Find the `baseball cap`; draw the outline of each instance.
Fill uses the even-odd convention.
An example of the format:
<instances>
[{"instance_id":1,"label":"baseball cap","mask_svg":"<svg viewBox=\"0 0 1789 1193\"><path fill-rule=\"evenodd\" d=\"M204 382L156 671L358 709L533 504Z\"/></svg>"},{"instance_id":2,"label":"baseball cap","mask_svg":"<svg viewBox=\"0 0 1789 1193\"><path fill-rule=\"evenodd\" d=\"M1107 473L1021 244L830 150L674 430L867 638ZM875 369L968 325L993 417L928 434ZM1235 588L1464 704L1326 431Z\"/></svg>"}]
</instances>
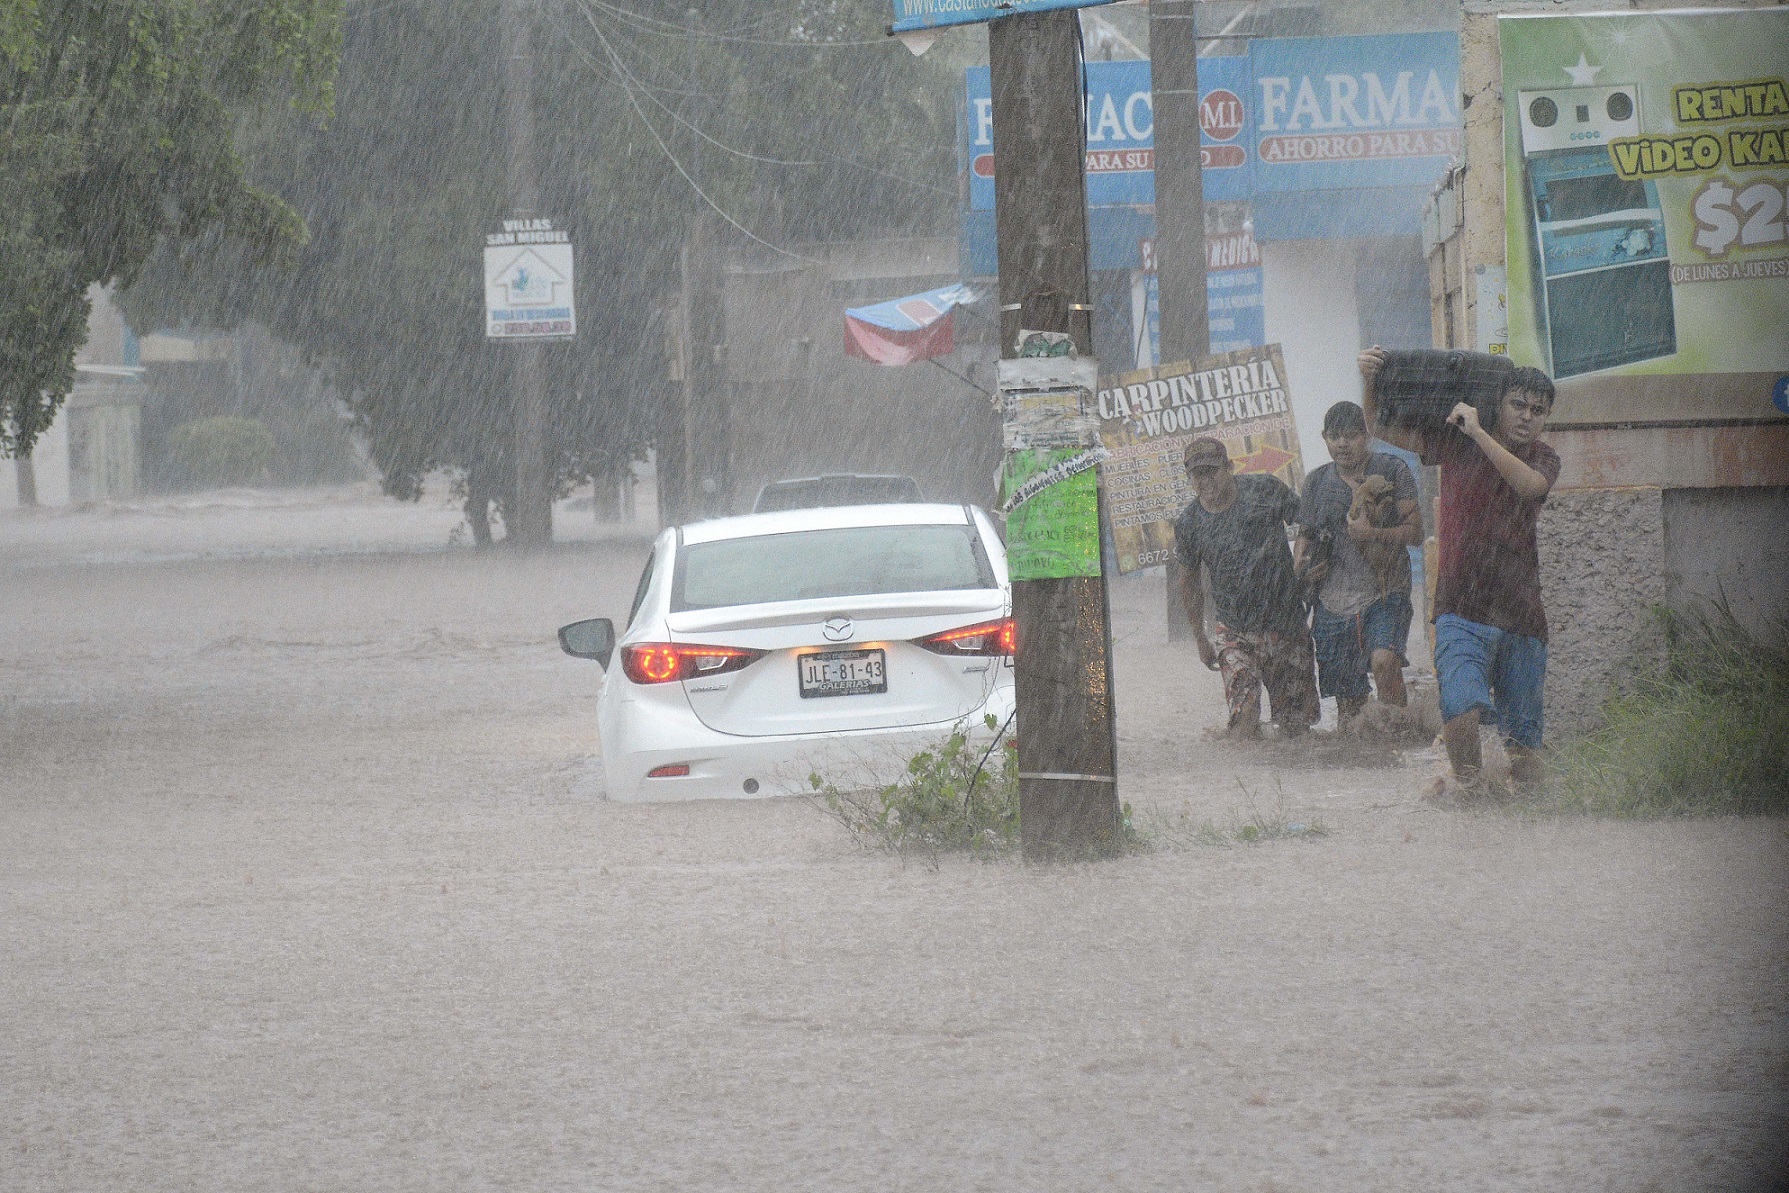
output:
<instances>
[{"instance_id":1,"label":"baseball cap","mask_svg":"<svg viewBox=\"0 0 1789 1193\"><path fill-rule=\"evenodd\" d=\"M1218 440L1207 436L1193 439L1187 446L1184 455L1184 466L1188 469L1203 467L1222 467L1230 462L1225 446Z\"/></svg>"}]
</instances>

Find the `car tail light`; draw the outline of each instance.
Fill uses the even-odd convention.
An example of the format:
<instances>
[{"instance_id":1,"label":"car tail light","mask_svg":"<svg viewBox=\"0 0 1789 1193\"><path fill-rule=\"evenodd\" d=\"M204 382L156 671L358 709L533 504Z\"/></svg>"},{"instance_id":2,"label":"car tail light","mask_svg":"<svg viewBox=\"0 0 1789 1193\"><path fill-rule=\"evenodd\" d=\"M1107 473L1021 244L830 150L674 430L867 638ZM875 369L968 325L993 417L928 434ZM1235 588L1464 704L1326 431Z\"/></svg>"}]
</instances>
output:
<instances>
[{"instance_id":1,"label":"car tail light","mask_svg":"<svg viewBox=\"0 0 1789 1193\"><path fill-rule=\"evenodd\" d=\"M739 670L762 656L766 652L726 647L667 643L637 643L623 648L622 665L626 677L636 684L647 685L719 675Z\"/></svg>"},{"instance_id":2,"label":"car tail light","mask_svg":"<svg viewBox=\"0 0 1789 1193\"><path fill-rule=\"evenodd\" d=\"M646 778L653 778L686 777L690 774L691 768L689 764L668 764L653 768L647 773Z\"/></svg>"},{"instance_id":3,"label":"car tail light","mask_svg":"<svg viewBox=\"0 0 1789 1193\"><path fill-rule=\"evenodd\" d=\"M917 640L916 644L930 651L944 655L999 656L1012 657L1016 651L1016 634L1014 620L1008 617L999 620L951 630Z\"/></svg>"}]
</instances>

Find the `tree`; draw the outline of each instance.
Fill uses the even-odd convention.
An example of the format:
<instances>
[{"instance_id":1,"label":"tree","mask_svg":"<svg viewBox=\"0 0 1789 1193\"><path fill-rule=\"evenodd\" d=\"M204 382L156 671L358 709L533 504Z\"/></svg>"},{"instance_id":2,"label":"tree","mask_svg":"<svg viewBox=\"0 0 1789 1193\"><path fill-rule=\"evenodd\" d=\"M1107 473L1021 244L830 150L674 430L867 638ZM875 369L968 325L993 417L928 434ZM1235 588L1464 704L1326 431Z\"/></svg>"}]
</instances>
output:
<instances>
[{"instance_id":1,"label":"tree","mask_svg":"<svg viewBox=\"0 0 1789 1193\"><path fill-rule=\"evenodd\" d=\"M268 261L304 242L304 223L282 199L249 183L232 134L238 117L282 99L316 119L327 113L339 41L339 0L0 0L0 210L7 212L0 243L0 455L28 455L72 386L74 355L85 340L90 286L133 281L158 243L188 244L210 230L222 230Z\"/></svg>"},{"instance_id":2,"label":"tree","mask_svg":"<svg viewBox=\"0 0 1789 1193\"><path fill-rule=\"evenodd\" d=\"M693 211L720 208L740 241L826 240L870 229L931 230L954 222L954 86L948 65L912 59L855 4L824 0L720 0L704 4L693 26L684 2L545 0L537 6L535 110L543 204L577 244L579 340L548 347L550 481L559 492L592 477L611 480L649 441L654 406L665 398L665 330L656 314L677 282L678 252ZM260 321L330 370L354 411L390 495L415 499L428 472L447 468L456 478L476 540L490 541L490 509L504 510L514 482L507 346L484 340L480 285L482 235L506 214L502 89L495 0L390 0L349 12L332 124L320 129L285 117L263 120L249 136L254 178L291 200L313 233L291 269L259 266L223 231L161 253L125 304L137 323Z\"/></svg>"}]
</instances>

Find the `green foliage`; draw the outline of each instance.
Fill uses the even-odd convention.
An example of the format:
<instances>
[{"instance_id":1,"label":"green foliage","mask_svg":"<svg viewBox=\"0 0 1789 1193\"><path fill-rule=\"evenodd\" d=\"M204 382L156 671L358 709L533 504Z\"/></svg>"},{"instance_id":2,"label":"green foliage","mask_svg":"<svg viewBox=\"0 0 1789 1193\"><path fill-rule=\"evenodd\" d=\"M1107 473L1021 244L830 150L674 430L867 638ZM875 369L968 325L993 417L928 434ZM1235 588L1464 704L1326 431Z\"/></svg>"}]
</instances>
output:
<instances>
[{"instance_id":1,"label":"green foliage","mask_svg":"<svg viewBox=\"0 0 1789 1193\"><path fill-rule=\"evenodd\" d=\"M36 0L0 0L0 66L29 68L38 52L37 36L39 26Z\"/></svg>"},{"instance_id":2,"label":"green foliage","mask_svg":"<svg viewBox=\"0 0 1789 1193\"><path fill-rule=\"evenodd\" d=\"M339 36L340 0L0 0L0 209L6 213L0 239L0 456L29 452L73 384L73 355L85 340L90 286L133 281L159 242L185 244L210 231L237 239L259 260L274 260L304 240L304 222L278 197L249 183L232 134L239 118L280 98L317 116L327 111Z\"/></svg>"},{"instance_id":3,"label":"green foliage","mask_svg":"<svg viewBox=\"0 0 1789 1193\"><path fill-rule=\"evenodd\" d=\"M877 26L887 16L855 0L641 0L622 5L556 0L532 6L539 211L570 232L577 251L578 341L545 346L551 483L561 491L591 476L612 476L652 440L658 409L669 401L665 348L683 241L699 212L731 243L751 246L773 264L790 264L802 241L955 228L954 106L961 64L938 52L916 60ZM469 506L507 502L513 481L512 346L485 341L482 305L482 239L509 211L500 6L493 0L381 0L349 11L331 122L325 127L276 111L242 128L255 180L302 210L312 235L290 270L256 262L241 244L221 235L162 251L125 303L134 323L227 326L252 318L326 367L352 407L388 494L413 500L432 470L457 474Z\"/></svg>"},{"instance_id":4,"label":"green foliage","mask_svg":"<svg viewBox=\"0 0 1789 1193\"><path fill-rule=\"evenodd\" d=\"M1645 671L1605 705L1603 728L1567 745L1558 753L1558 788L1527 803L1530 809L1570 811L1602 816L1646 818L1674 815L1789 815L1789 617L1779 618L1769 634L1760 635L1742 625L1723 601L1687 612L1658 611L1666 645L1662 662Z\"/></svg>"},{"instance_id":5,"label":"green foliage","mask_svg":"<svg viewBox=\"0 0 1789 1193\"><path fill-rule=\"evenodd\" d=\"M901 854L916 849L934 858L940 851L967 851L987 858L1007 853L1018 843L1019 805L1016 751L1009 742L979 744L960 728L937 746L911 757L901 781L878 788L841 787L814 773L809 779L816 801L863 843ZM990 732L999 728L992 716L985 719Z\"/></svg>"},{"instance_id":6,"label":"green foliage","mask_svg":"<svg viewBox=\"0 0 1789 1193\"><path fill-rule=\"evenodd\" d=\"M186 482L196 487L206 487L249 484L264 479L278 456L277 444L270 430L260 420L236 416L220 416L190 421L178 427L169 438L170 451Z\"/></svg>"}]
</instances>

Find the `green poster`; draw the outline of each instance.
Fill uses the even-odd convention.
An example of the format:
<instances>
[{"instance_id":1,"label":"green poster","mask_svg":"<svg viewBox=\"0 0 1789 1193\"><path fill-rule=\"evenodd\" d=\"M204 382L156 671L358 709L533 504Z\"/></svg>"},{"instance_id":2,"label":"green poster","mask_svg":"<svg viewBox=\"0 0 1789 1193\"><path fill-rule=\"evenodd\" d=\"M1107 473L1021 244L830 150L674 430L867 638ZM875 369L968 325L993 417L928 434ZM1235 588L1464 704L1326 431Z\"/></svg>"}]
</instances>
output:
<instances>
[{"instance_id":1,"label":"green poster","mask_svg":"<svg viewBox=\"0 0 1789 1193\"><path fill-rule=\"evenodd\" d=\"M1069 448L1014 452L1007 456L1003 497L1008 508L1007 549L1010 576L1013 581L1101 575L1096 465L1103 452Z\"/></svg>"},{"instance_id":2,"label":"green poster","mask_svg":"<svg viewBox=\"0 0 1789 1193\"><path fill-rule=\"evenodd\" d=\"M1542 366L1561 382L1561 400L1582 393L1616 417L1774 417L1770 391L1789 368L1789 38L1789 8L1570 16L1504 16L1498 25L1503 75L1509 352L1518 363Z\"/></svg>"},{"instance_id":3,"label":"green poster","mask_svg":"<svg viewBox=\"0 0 1789 1193\"><path fill-rule=\"evenodd\" d=\"M1099 420L1093 412L1098 363L1093 358L1043 354L998 362L997 376L1003 420L1005 460L1002 482L1002 510L1007 516L1007 549L1010 577L1016 581L1101 575L1097 465L1110 455L1099 442ZM1050 338L1043 333L1022 333L1047 348ZM1072 343L1064 335L1055 341L1072 352Z\"/></svg>"}]
</instances>

